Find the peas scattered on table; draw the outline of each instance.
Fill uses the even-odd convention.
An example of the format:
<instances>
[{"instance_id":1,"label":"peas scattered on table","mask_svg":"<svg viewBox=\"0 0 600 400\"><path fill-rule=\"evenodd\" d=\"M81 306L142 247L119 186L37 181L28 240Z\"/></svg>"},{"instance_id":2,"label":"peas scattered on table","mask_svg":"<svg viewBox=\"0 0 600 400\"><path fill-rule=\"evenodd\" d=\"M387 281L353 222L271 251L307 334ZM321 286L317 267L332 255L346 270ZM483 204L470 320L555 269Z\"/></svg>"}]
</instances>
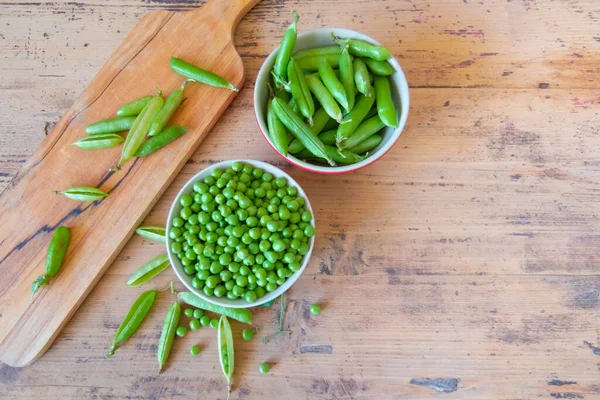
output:
<instances>
[{"instance_id":1,"label":"peas scattered on table","mask_svg":"<svg viewBox=\"0 0 600 400\"><path fill-rule=\"evenodd\" d=\"M321 306L318 304L312 304L309 309L312 314L315 315L319 315L321 311Z\"/></svg>"},{"instance_id":2,"label":"peas scattered on table","mask_svg":"<svg viewBox=\"0 0 600 400\"><path fill-rule=\"evenodd\" d=\"M211 319L210 322L210 327L214 329L217 329L219 324L219 320L217 319Z\"/></svg>"},{"instance_id":3,"label":"peas scattered on table","mask_svg":"<svg viewBox=\"0 0 600 400\"><path fill-rule=\"evenodd\" d=\"M268 363L266 362L263 363L259 365L259 370L262 374L266 374L267 373L270 371L270 367Z\"/></svg>"},{"instance_id":4,"label":"peas scattered on table","mask_svg":"<svg viewBox=\"0 0 600 400\"><path fill-rule=\"evenodd\" d=\"M178 216L172 219L169 236L172 241L170 245L171 250L181 261L185 273L192 277L192 286L206 295L233 300L243 299L248 303L252 303L278 288L300 268L303 259L310 249L310 238L315 235L312 213L305 208L306 200L298 195L298 188L291 186L284 177L276 177L260 168L236 161L229 169L213 169L207 177L193 184L193 191L180 196L179 201L182 208ZM202 324L203 310L194 310L192 316ZM198 211L193 210L194 205Z\"/></svg>"},{"instance_id":5,"label":"peas scattered on table","mask_svg":"<svg viewBox=\"0 0 600 400\"><path fill-rule=\"evenodd\" d=\"M198 345L193 345L190 349L190 351L191 355L196 356L200 353L201 349Z\"/></svg>"},{"instance_id":6,"label":"peas scattered on table","mask_svg":"<svg viewBox=\"0 0 600 400\"><path fill-rule=\"evenodd\" d=\"M201 325L199 320L197 319L191 319L189 323L189 328L193 331L200 329Z\"/></svg>"},{"instance_id":7,"label":"peas scattered on table","mask_svg":"<svg viewBox=\"0 0 600 400\"><path fill-rule=\"evenodd\" d=\"M188 330L186 326L180 325L176 330L176 332L177 336L182 337L183 337L187 334Z\"/></svg>"},{"instance_id":8,"label":"peas scattered on table","mask_svg":"<svg viewBox=\"0 0 600 400\"><path fill-rule=\"evenodd\" d=\"M247 341L252 340L254 335L254 331L251 329L247 328L242 331L242 338Z\"/></svg>"},{"instance_id":9,"label":"peas scattered on table","mask_svg":"<svg viewBox=\"0 0 600 400\"><path fill-rule=\"evenodd\" d=\"M209 316L205 315L201 317L200 322L201 326L208 326L210 324L211 320Z\"/></svg>"},{"instance_id":10,"label":"peas scattered on table","mask_svg":"<svg viewBox=\"0 0 600 400\"><path fill-rule=\"evenodd\" d=\"M194 311L193 309L193 318L197 319L198 320L204 316L204 314L203 310L199 309L195 309Z\"/></svg>"},{"instance_id":11,"label":"peas scattered on table","mask_svg":"<svg viewBox=\"0 0 600 400\"><path fill-rule=\"evenodd\" d=\"M189 318L192 318L193 316L194 310L192 308L188 308L184 310L184 315Z\"/></svg>"}]
</instances>

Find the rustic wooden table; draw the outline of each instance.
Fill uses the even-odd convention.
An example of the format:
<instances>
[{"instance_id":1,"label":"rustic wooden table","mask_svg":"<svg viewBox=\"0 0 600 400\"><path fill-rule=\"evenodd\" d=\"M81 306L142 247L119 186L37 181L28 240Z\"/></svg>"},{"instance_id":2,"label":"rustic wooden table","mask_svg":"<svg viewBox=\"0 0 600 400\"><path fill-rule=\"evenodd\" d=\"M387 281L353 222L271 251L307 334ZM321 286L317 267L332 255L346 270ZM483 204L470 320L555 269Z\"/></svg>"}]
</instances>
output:
<instances>
[{"instance_id":1,"label":"rustic wooden table","mask_svg":"<svg viewBox=\"0 0 600 400\"><path fill-rule=\"evenodd\" d=\"M148 217L148 224L163 224L174 194L194 173L216 161L243 156L283 164L262 139L253 117L253 82L264 58L277 44L290 19L290 8L301 14L300 29L339 25L363 31L386 44L399 60L411 85L411 115L400 141L381 161L357 173L340 176L318 176L284 165L307 191L319 219L316 249L307 271L289 292L285 324L294 332L266 344L238 340L233 399L421 399L440 395L449 399L502 398L600 398L600 201L600 123L600 3L594 0L491 0L287 1L263 0L240 24L234 39L247 71L248 83ZM144 262L163 251L163 246L134 237L47 353L34 364L21 370L0 365L0 399L104 399L223 398L227 388L218 365L215 332L207 328L176 341L167 372L157 375L156 347L164 312L172 299L165 295L138 334L110 360L105 358L110 340L133 299L143 290L125 287L124 280ZM17 0L0 2L0 191L4 189L45 135L143 14L159 9L182 11L202 3L192 0L130 0L33 2ZM256 311L261 337L277 329L279 311L274 307ZM325 305L321 316L311 316L306 309L313 301ZM260 376L257 364L267 360L274 364L269 375ZM169 270L155 281L159 288L175 277ZM204 348L199 357L189 356L189 347L196 342Z\"/></svg>"}]
</instances>

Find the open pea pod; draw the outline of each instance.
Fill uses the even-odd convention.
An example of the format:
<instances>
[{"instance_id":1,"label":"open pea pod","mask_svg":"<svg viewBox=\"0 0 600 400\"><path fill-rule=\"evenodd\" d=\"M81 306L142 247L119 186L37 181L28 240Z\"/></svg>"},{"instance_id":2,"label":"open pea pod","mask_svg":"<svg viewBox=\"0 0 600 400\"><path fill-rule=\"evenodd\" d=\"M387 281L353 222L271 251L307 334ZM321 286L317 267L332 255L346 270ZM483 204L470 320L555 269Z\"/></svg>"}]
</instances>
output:
<instances>
[{"instance_id":1,"label":"open pea pod","mask_svg":"<svg viewBox=\"0 0 600 400\"><path fill-rule=\"evenodd\" d=\"M166 230L164 227L150 226L143 226L136 229L136 233L141 236L147 239L160 242L166 242Z\"/></svg>"},{"instance_id":2,"label":"open pea pod","mask_svg":"<svg viewBox=\"0 0 600 400\"><path fill-rule=\"evenodd\" d=\"M132 275L127 282L127 285L132 286L138 286L149 281L166 269L170 265L167 253L156 257L151 260Z\"/></svg>"},{"instance_id":3,"label":"open pea pod","mask_svg":"<svg viewBox=\"0 0 600 400\"><path fill-rule=\"evenodd\" d=\"M235 358L233 336L230 324L226 316L222 315L219 321L218 328L218 337L219 359L222 370L226 378L228 385L228 399L231 392L231 382L234 370L234 364ZM221 351L221 349L225 349L225 351Z\"/></svg>"}]
</instances>

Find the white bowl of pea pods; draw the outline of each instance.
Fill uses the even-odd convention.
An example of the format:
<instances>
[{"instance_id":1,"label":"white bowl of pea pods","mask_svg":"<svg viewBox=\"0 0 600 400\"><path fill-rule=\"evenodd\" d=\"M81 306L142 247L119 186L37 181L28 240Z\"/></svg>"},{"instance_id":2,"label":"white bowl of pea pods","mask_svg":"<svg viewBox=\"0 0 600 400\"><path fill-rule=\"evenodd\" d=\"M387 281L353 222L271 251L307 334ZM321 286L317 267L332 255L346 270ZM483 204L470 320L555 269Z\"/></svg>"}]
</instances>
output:
<instances>
[{"instance_id":1,"label":"white bowl of pea pods","mask_svg":"<svg viewBox=\"0 0 600 400\"><path fill-rule=\"evenodd\" d=\"M386 77L389 82L391 96L396 110L397 118L396 127L385 126L370 138L371 143L380 142L376 146L361 154L361 160L350 164L338 162L333 166L322 160L306 157L307 150L295 154L290 152L285 156L276 146L270 134L267 119L267 109L272 97L272 89L274 85L272 73L279 47L267 57L258 74L254 91L254 98L255 116L264 137L271 147L282 157L297 167L313 172L323 174L339 174L354 171L367 166L381 158L398 140L406 124L409 108L409 89L407 80L397 60L393 57L385 61L394 71ZM335 36L341 40L348 38L366 42L376 46L381 44L365 34L353 30L341 28L320 28L306 31L299 30L292 55L297 64L302 66L305 75L318 73L315 66L311 66L305 62L301 61L306 50L326 47L337 46L341 48L331 36ZM371 111L364 121L376 115L377 105L376 100ZM324 129L336 128L330 120ZM318 99L314 98L315 109L320 108ZM367 63L370 76L376 76L373 71ZM331 64L333 68L338 68L334 60ZM290 133L289 137L290 143L295 139ZM349 112L340 107L344 114ZM305 123L309 124L308 119L304 118ZM357 92L356 100L361 94ZM326 131L320 131L320 136Z\"/></svg>"}]
</instances>

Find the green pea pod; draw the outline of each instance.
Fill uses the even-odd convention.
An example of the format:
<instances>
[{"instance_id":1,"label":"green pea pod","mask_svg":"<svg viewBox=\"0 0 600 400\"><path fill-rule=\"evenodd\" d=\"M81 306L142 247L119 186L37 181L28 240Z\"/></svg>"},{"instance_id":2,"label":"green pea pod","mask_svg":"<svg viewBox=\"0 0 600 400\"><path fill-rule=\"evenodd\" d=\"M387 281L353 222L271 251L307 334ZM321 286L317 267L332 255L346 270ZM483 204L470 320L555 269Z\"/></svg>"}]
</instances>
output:
<instances>
[{"instance_id":1,"label":"green pea pod","mask_svg":"<svg viewBox=\"0 0 600 400\"><path fill-rule=\"evenodd\" d=\"M135 120L135 116L128 116L124 117L119 117L100 121L87 126L86 131L87 134L92 135L107 133L112 133L119 132L131 129L132 126Z\"/></svg>"},{"instance_id":2,"label":"green pea pod","mask_svg":"<svg viewBox=\"0 0 600 400\"><path fill-rule=\"evenodd\" d=\"M321 105L325 110L329 116L339 122L342 120L343 116L339 107L337 103L330 93L324 85L319 77L313 75L309 75L305 77L310 90L315 96Z\"/></svg>"},{"instance_id":3,"label":"green pea pod","mask_svg":"<svg viewBox=\"0 0 600 400\"><path fill-rule=\"evenodd\" d=\"M155 96L137 118L124 143L120 160L115 170L119 170L126 162L134 156L144 140L156 115L162 107L164 100L159 96Z\"/></svg>"},{"instance_id":4,"label":"green pea pod","mask_svg":"<svg viewBox=\"0 0 600 400\"><path fill-rule=\"evenodd\" d=\"M385 61L378 61L368 58L363 58L362 60L372 72L376 75L383 76L388 76L396 72L389 62Z\"/></svg>"},{"instance_id":5,"label":"green pea pod","mask_svg":"<svg viewBox=\"0 0 600 400\"><path fill-rule=\"evenodd\" d=\"M185 81L181 88L173 91L167 99L164 105L160 110L156 116L152 124L148 133L149 136L154 136L163 131L163 130L167 125L169 121L180 105L183 100L183 90L185 83Z\"/></svg>"},{"instance_id":6,"label":"green pea pod","mask_svg":"<svg viewBox=\"0 0 600 400\"><path fill-rule=\"evenodd\" d=\"M160 242L166 242L166 231L164 227L148 226L143 226L136 229L136 233L141 236L147 239Z\"/></svg>"},{"instance_id":7,"label":"green pea pod","mask_svg":"<svg viewBox=\"0 0 600 400\"><path fill-rule=\"evenodd\" d=\"M288 102L289 107L291 108L294 113L296 113L298 112L298 108L297 103L296 103L294 98L292 97Z\"/></svg>"},{"instance_id":8,"label":"green pea pod","mask_svg":"<svg viewBox=\"0 0 600 400\"><path fill-rule=\"evenodd\" d=\"M86 137L82 138L71 144L85 150L92 150L96 149L109 148L117 146L124 141L123 137L115 133L107 133L103 134L96 134Z\"/></svg>"},{"instance_id":9,"label":"green pea pod","mask_svg":"<svg viewBox=\"0 0 600 400\"><path fill-rule=\"evenodd\" d=\"M333 121L334 122L323 108L319 108L315 113L313 119L313 125L309 127L313 133L318 134L322 131L329 121ZM293 154L299 152L305 148L302 144L298 139L293 139L289 145L288 151Z\"/></svg>"},{"instance_id":10,"label":"green pea pod","mask_svg":"<svg viewBox=\"0 0 600 400\"><path fill-rule=\"evenodd\" d=\"M179 324L181 312L181 304L175 301L169 309L165 317L157 351L157 355L159 366L159 373L162 373L165 365L170 353L175 336L176 330Z\"/></svg>"},{"instance_id":11,"label":"green pea pod","mask_svg":"<svg viewBox=\"0 0 600 400\"><path fill-rule=\"evenodd\" d=\"M325 145L334 146L336 143L336 138L337 130L329 130L331 131L327 131L320 134L319 137Z\"/></svg>"},{"instance_id":12,"label":"green pea pod","mask_svg":"<svg viewBox=\"0 0 600 400\"><path fill-rule=\"evenodd\" d=\"M316 134L311 131L309 126L296 114L295 114L287 104L279 99L274 98L273 103L273 108L278 117L284 125L291 131L294 136L300 140L302 144L314 154L319 157L325 158L332 165L334 165L333 161L325 154L324 146Z\"/></svg>"},{"instance_id":13,"label":"green pea pod","mask_svg":"<svg viewBox=\"0 0 600 400\"><path fill-rule=\"evenodd\" d=\"M227 316L223 315L220 318L218 326L218 348L221 349L225 349L225 355L220 349L219 354L220 365L228 383L228 399L231 392L231 382L234 370L235 360L233 334ZM227 358L227 362L225 362L225 357Z\"/></svg>"},{"instance_id":14,"label":"green pea pod","mask_svg":"<svg viewBox=\"0 0 600 400\"><path fill-rule=\"evenodd\" d=\"M306 57L318 56L335 55L340 55L340 50L339 46L335 46L330 46L324 47L314 48L303 50L297 52L292 56L297 60Z\"/></svg>"},{"instance_id":15,"label":"green pea pod","mask_svg":"<svg viewBox=\"0 0 600 400\"><path fill-rule=\"evenodd\" d=\"M322 82L329 92L333 97L344 109L348 110L349 105L344 86L336 76L332 68L326 61L319 66L319 74Z\"/></svg>"},{"instance_id":16,"label":"green pea pod","mask_svg":"<svg viewBox=\"0 0 600 400\"><path fill-rule=\"evenodd\" d=\"M371 85L368 71L364 62L360 59L356 58L353 63L354 74L354 78L356 86L358 91L364 95L370 95L371 91Z\"/></svg>"},{"instance_id":17,"label":"green pea pod","mask_svg":"<svg viewBox=\"0 0 600 400\"><path fill-rule=\"evenodd\" d=\"M337 129L337 128L339 125L339 123L333 119L330 118L328 122L323 126L322 131L328 131L333 129Z\"/></svg>"},{"instance_id":18,"label":"green pea pod","mask_svg":"<svg viewBox=\"0 0 600 400\"><path fill-rule=\"evenodd\" d=\"M226 316L247 324L252 324L252 314L248 309L232 308L221 306L211 303L201 298L190 292L180 292L176 294L180 300L189 305L208 311Z\"/></svg>"},{"instance_id":19,"label":"green pea pod","mask_svg":"<svg viewBox=\"0 0 600 400\"><path fill-rule=\"evenodd\" d=\"M312 118L315 112L315 108L311 93L306 82L303 72L296 64L295 60L290 59L287 70L287 74L292 95L302 115L309 120L309 125L312 125Z\"/></svg>"},{"instance_id":20,"label":"green pea pod","mask_svg":"<svg viewBox=\"0 0 600 400\"><path fill-rule=\"evenodd\" d=\"M107 357L113 356L120 345L132 336L146 317L152 306L156 297L157 291L155 290L150 290L141 294L132 305L123 321L118 329L112 344L111 349Z\"/></svg>"},{"instance_id":21,"label":"green pea pod","mask_svg":"<svg viewBox=\"0 0 600 400\"><path fill-rule=\"evenodd\" d=\"M377 115L377 109L376 107L372 107L367 114L364 119L366 120L376 115Z\"/></svg>"},{"instance_id":22,"label":"green pea pod","mask_svg":"<svg viewBox=\"0 0 600 400\"><path fill-rule=\"evenodd\" d=\"M291 96L291 95L288 91L284 90L281 86L276 84L277 83L274 76L272 76L272 85L268 85L273 95L282 99L285 101L289 101Z\"/></svg>"},{"instance_id":23,"label":"green pea pod","mask_svg":"<svg viewBox=\"0 0 600 400\"><path fill-rule=\"evenodd\" d=\"M338 54L328 54L324 55L310 56L299 58L294 57L298 66L305 72L313 72L318 71L319 65L325 62L329 63L333 68L337 67L339 66L340 58L339 51Z\"/></svg>"},{"instance_id":24,"label":"green pea pod","mask_svg":"<svg viewBox=\"0 0 600 400\"><path fill-rule=\"evenodd\" d=\"M336 140L338 144L350 137L355 130L361 123L372 107L375 100L375 95L367 96L361 94L352 111L345 115L337 130L337 138Z\"/></svg>"},{"instance_id":25,"label":"green pea pod","mask_svg":"<svg viewBox=\"0 0 600 400\"><path fill-rule=\"evenodd\" d=\"M274 65L274 73L277 78L283 81L287 80L287 67L291 57L297 37L297 24L299 17L296 11L292 11L293 17L294 19L291 25L289 26L284 35L277 54Z\"/></svg>"},{"instance_id":26,"label":"green pea pod","mask_svg":"<svg viewBox=\"0 0 600 400\"><path fill-rule=\"evenodd\" d=\"M364 157L352 152L348 150L340 150L333 146L329 146L325 145L326 149L328 155L336 162L340 164L345 164L347 165L356 163L364 160ZM301 152L297 156L298 158L311 159L316 158L306 150ZM316 159L320 161L324 161L321 157Z\"/></svg>"},{"instance_id":27,"label":"green pea pod","mask_svg":"<svg viewBox=\"0 0 600 400\"><path fill-rule=\"evenodd\" d=\"M332 32L332 37L342 48L348 45L350 54L362 57L367 57L379 61L384 61L392 57L391 53L386 47L378 45L374 45L370 43L360 40L347 38L348 39L342 39L335 36Z\"/></svg>"},{"instance_id":28,"label":"green pea pod","mask_svg":"<svg viewBox=\"0 0 600 400\"><path fill-rule=\"evenodd\" d=\"M273 109L273 100L271 100L268 105L267 116L267 122L269 134L272 142L275 147L282 155L287 156L288 154L288 143L287 132L285 127L279 119L275 113Z\"/></svg>"},{"instance_id":29,"label":"green pea pod","mask_svg":"<svg viewBox=\"0 0 600 400\"><path fill-rule=\"evenodd\" d=\"M378 76L375 79L375 87L377 106L377 111L379 116L385 125L394 128L398 126L396 109L392 99L389 80L388 77Z\"/></svg>"},{"instance_id":30,"label":"green pea pod","mask_svg":"<svg viewBox=\"0 0 600 400\"><path fill-rule=\"evenodd\" d=\"M229 89L237 92L239 89L234 85L221 76L193 65L175 57L171 57L170 62L171 67L174 71L183 76L194 81L203 83L211 86Z\"/></svg>"},{"instance_id":31,"label":"green pea pod","mask_svg":"<svg viewBox=\"0 0 600 400\"><path fill-rule=\"evenodd\" d=\"M375 148L382 142L382 136L378 135L373 135L368 138L357 145L346 150L358 154L362 154Z\"/></svg>"},{"instance_id":32,"label":"green pea pod","mask_svg":"<svg viewBox=\"0 0 600 400\"><path fill-rule=\"evenodd\" d=\"M180 137L184 135L187 131L186 129L180 126L175 125L167 128L158 134L148 139L148 140L141 144L134 156L141 157L147 156L153 153L166 146Z\"/></svg>"},{"instance_id":33,"label":"green pea pod","mask_svg":"<svg viewBox=\"0 0 600 400\"><path fill-rule=\"evenodd\" d=\"M354 80L354 73L352 57L350 55L346 46L341 53L340 58L339 69L340 75L340 79L343 85L348 103L347 111L350 111L354 106L356 94L356 88Z\"/></svg>"},{"instance_id":34,"label":"green pea pod","mask_svg":"<svg viewBox=\"0 0 600 400\"><path fill-rule=\"evenodd\" d=\"M78 201L87 202L91 202L103 199L105 197L109 195L98 188L87 186L75 186L63 191L59 191L55 190L51 191L55 194L60 194L64 195L69 198Z\"/></svg>"},{"instance_id":35,"label":"green pea pod","mask_svg":"<svg viewBox=\"0 0 600 400\"><path fill-rule=\"evenodd\" d=\"M347 149L355 146L381 130L385 125L378 115L368 119L361 123L351 135L345 140L340 143L338 147L341 149Z\"/></svg>"},{"instance_id":36,"label":"green pea pod","mask_svg":"<svg viewBox=\"0 0 600 400\"><path fill-rule=\"evenodd\" d=\"M138 286L142 284L146 283L152 279L170 266L170 265L167 253L156 257L151 260L133 274L131 276L128 280L127 283L128 286Z\"/></svg>"},{"instance_id":37,"label":"green pea pod","mask_svg":"<svg viewBox=\"0 0 600 400\"><path fill-rule=\"evenodd\" d=\"M69 229L63 226L59 226L56 230L51 239L47 252L45 264L45 273L37 278L32 285L32 296L37 292L40 286L49 284L50 279L56 276L60 270L62 266L70 238L70 234Z\"/></svg>"},{"instance_id":38,"label":"green pea pod","mask_svg":"<svg viewBox=\"0 0 600 400\"><path fill-rule=\"evenodd\" d=\"M120 107L117 111L117 115L120 117L135 116L139 115L148 103L154 96L144 96Z\"/></svg>"}]
</instances>

